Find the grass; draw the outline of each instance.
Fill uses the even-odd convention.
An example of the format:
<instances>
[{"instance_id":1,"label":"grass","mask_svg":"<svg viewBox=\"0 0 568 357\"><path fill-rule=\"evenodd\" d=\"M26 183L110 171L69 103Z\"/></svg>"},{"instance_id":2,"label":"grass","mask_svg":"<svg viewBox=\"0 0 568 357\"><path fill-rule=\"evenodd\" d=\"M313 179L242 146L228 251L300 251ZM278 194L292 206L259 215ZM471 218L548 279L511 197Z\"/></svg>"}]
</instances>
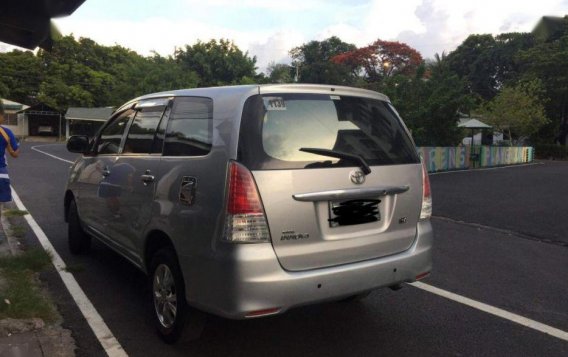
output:
<instances>
[{"instance_id":1,"label":"grass","mask_svg":"<svg viewBox=\"0 0 568 357\"><path fill-rule=\"evenodd\" d=\"M23 210L13 209L7 209L2 212L2 216L3 215L6 217L20 217L28 214L28 212Z\"/></svg>"},{"instance_id":2,"label":"grass","mask_svg":"<svg viewBox=\"0 0 568 357\"><path fill-rule=\"evenodd\" d=\"M51 263L51 256L42 249L33 249L16 256L0 257L0 267L2 280L0 284L0 319L5 318L30 318L35 317L40 318L46 321L53 321L56 317L56 311L52 302L42 291L37 280L37 273L47 268Z\"/></svg>"},{"instance_id":3,"label":"grass","mask_svg":"<svg viewBox=\"0 0 568 357\"><path fill-rule=\"evenodd\" d=\"M10 233L14 236L18 238L24 238L28 230L26 226L18 225L11 225L10 229Z\"/></svg>"}]
</instances>

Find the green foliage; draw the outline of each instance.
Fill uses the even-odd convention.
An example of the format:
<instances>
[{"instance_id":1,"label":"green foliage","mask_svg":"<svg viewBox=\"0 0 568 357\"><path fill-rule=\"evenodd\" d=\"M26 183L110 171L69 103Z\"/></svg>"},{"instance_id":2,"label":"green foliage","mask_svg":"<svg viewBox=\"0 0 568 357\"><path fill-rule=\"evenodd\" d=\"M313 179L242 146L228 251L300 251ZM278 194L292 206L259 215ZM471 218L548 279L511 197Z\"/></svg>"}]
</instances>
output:
<instances>
[{"instance_id":1,"label":"green foliage","mask_svg":"<svg viewBox=\"0 0 568 357\"><path fill-rule=\"evenodd\" d=\"M552 120L547 129L548 132L553 131L557 133L559 128L563 131L563 134L558 135L559 141L564 143L565 138L568 133L568 19L564 19L564 32L557 35L553 41L545 42L537 42L533 48L518 52L518 59L521 64L521 70L525 79L538 79L542 84L546 94L546 97L550 99L546 104L546 108L547 116ZM554 126L551 130L549 126ZM542 140L542 132L540 136Z\"/></svg>"},{"instance_id":2,"label":"green foliage","mask_svg":"<svg viewBox=\"0 0 568 357\"><path fill-rule=\"evenodd\" d=\"M323 41L312 41L289 51L293 61L292 65L299 68L299 76L298 81L302 83L330 84L343 85L351 85L355 83L356 79L351 68L347 65L334 63L331 60L334 56L357 49L355 45L343 42L339 38L334 36Z\"/></svg>"},{"instance_id":3,"label":"green foliage","mask_svg":"<svg viewBox=\"0 0 568 357\"><path fill-rule=\"evenodd\" d=\"M486 100L492 99L504 85L514 82L519 76L519 65L516 59L518 52L531 47L534 42L532 35L525 33L506 33L494 37L488 34L482 35L471 35L454 51L447 56L448 66L461 78L465 78L471 91Z\"/></svg>"},{"instance_id":4,"label":"green foliage","mask_svg":"<svg viewBox=\"0 0 568 357\"><path fill-rule=\"evenodd\" d=\"M11 96L10 95L10 90L7 85L6 85L2 82L1 73L0 74L0 98L7 97Z\"/></svg>"},{"instance_id":5,"label":"green foliage","mask_svg":"<svg viewBox=\"0 0 568 357\"><path fill-rule=\"evenodd\" d=\"M483 111L484 116L488 123L502 132L506 130L516 137L525 136L530 136L536 133L542 126L546 125L549 121L545 113L543 97L544 93L540 80L531 80L533 81L522 82L512 87L504 87L496 97L484 106Z\"/></svg>"},{"instance_id":6,"label":"green foliage","mask_svg":"<svg viewBox=\"0 0 568 357\"><path fill-rule=\"evenodd\" d=\"M32 52L15 50L14 51L0 54L0 94L4 97L20 103L31 104L39 90L39 85L41 77L41 62Z\"/></svg>"},{"instance_id":7,"label":"green foliage","mask_svg":"<svg viewBox=\"0 0 568 357\"><path fill-rule=\"evenodd\" d=\"M1 215L2 215L5 217L20 217L29 214L28 212L24 210L14 209L9 209L2 211Z\"/></svg>"},{"instance_id":8,"label":"green foliage","mask_svg":"<svg viewBox=\"0 0 568 357\"><path fill-rule=\"evenodd\" d=\"M2 271L2 276L4 280L0 287L0 318L31 318L36 317L49 321L55 318L55 308L52 302L41 290L35 274L47 268L51 262L51 256L42 249L34 249L15 256L4 257L0 258L0 268Z\"/></svg>"},{"instance_id":9,"label":"green foliage","mask_svg":"<svg viewBox=\"0 0 568 357\"><path fill-rule=\"evenodd\" d=\"M423 64L418 68L414 79L403 76L394 77L386 82L383 90L390 98L412 132L416 144L420 146L452 146L457 145L462 137L462 131L457 126L458 112L468 112L474 105L474 97L467 92L466 83L449 69L444 56L427 66ZM429 73L429 78L424 78L425 73Z\"/></svg>"},{"instance_id":10,"label":"green foliage","mask_svg":"<svg viewBox=\"0 0 568 357\"><path fill-rule=\"evenodd\" d=\"M39 272L47 268L51 263L52 259L49 253L39 247L35 249L31 249L19 255L0 258L0 269L11 271L20 270L29 270L33 272Z\"/></svg>"},{"instance_id":11,"label":"green foliage","mask_svg":"<svg viewBox=\"0 0 568 357\"><path fill-rule=\"evenodd\" d=\"M490 101L504 89L514 87L523 82L529 82L533 80L539 80L544 91L540 96L546 112L546 116L551 119L536 132L530 130L533 141L553 142L555 137L563 144L568 134L568 18L559 19L559 25L555 27L553 36L541 36L537 30L535 36L531 33L512 33L502 34L494 37L490 35L471 35L454 51L448 55L447 61L451 69L461 78L466 79L470 92L486 101Z\"/></svg>"},{"instance_id":12,"label":"green foliage","mask_svg":"<svg viewBox=\"0 0 568 357\"><path fill-rule=\"evenodd\" d=\"M295 74L295 68L289 65L285 64L278 64L273 62L268 65L267 69L268 73L268 77L266 81L268 83L293 83Z\"/></svg>"},{"instance_id":13,"label":"green foliage","mask_svg":"<svg viewBox=\"0 0 568 357\"><path fill-rule=\"evenodd\" d=\"M87 38L76 40L71 36L66 36L56 41L51 52L41 50L35 55L31 52L14 51L0 54L0 95L31 106L39 101L63 111L72 106L94 107L107 106L117 106L134 97L153 92L192 87L196 86L198 82L197 75L193 72L185 70L171 57L165 58L155 54L149 57L143 57L135 52L119 46L102 46Z\"/></svg>"},{"instance_id":14,"label":"green foliage","mask_svg":"<svg viewBox=\"0 0 568 357\"><path fill-rule=\"evenodd\" d=\"M562 145L554 144L535 144L535 157L538 159L547 159L564 160L568 160L568 147Z\"/></svg>"},{"instance_id":15,"label":"green foliage","mask_svg":"<svg viewBox=\"0 0 568 357\"><path fill-rule=\"evenodd\" d=\"M249 83L251 78L255 78L256 72L256 57L250 58L247 53L243 53L232 41L221 39L220 41L212 40L208 42L199 42L192 46L186 45L184 49L178 50L175 55L176 60L184 70L196 72L199 77L198 85L202 87Z\"/></svg>"}]
</instances>

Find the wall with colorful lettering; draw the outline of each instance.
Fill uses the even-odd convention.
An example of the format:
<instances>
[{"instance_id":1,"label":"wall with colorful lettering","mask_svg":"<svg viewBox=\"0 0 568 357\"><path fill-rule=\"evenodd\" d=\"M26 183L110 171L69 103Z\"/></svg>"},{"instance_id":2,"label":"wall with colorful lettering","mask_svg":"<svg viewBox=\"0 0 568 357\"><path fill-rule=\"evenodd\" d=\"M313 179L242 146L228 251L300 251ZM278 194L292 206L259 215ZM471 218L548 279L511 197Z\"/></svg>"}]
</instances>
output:
<instances>
[{"instance_id":1,"label":"wall with colorful lettering","mask_svg":"<svg viewBox=\"0 0 568 357\"><path fill-rule=\"evenodd\" d=\"M422 157L428 172L432 172L471 169L469 168L489 167L519 164L532 162L534 157L534 148L530 147L506 147L484 146L474 146L473 149L469 146L462 146L458 147L421 147L417 148L420 155Z\"/></svg>"}]
</instances>

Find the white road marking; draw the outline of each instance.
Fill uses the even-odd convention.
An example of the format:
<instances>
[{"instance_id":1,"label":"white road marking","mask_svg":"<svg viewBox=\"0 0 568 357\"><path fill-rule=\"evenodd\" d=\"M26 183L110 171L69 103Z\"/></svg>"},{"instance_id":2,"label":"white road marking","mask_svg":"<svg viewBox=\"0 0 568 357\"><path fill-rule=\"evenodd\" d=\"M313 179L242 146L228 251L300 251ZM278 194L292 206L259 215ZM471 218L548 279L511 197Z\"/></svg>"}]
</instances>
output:
<instances>
[{"instance_id":1,"label":"white road marking","mask_svg":"<svg viewBox=\"0 0 568 357\"><path fill-rule=\"evenodd\" d=\"M27 213L24 217L45 250L51 254L53 258L52 262L68 290L94 333L109 357L126 357L128 356L118 341L114 336L106 324L71 273L66 270L66 265L52 245L46 235L31 215ZM13 199L19 210L26 210L26 209L13 187L12 192Z\"/></svg>"},{"instance_id":2,"label":"white road marking","mask_svg":"<svg viewBox=\"0 0 568 357\"><path fill-rule=\"evenodd\" d=\"M457 294L420 282L416 282L409 284L415 287L437 295L488 313L513 322L540 332L547 334L565 341L568 341L568 332L544 324L507 311Z\"/></svg>"},{"instance_id":3,"label":"white road marking","mask_svg":"<svg viewBox=\"0 0 568 357\"><path fill-rule=\"evenodd\" d=\"M43 151L36 148L40 147L54 145L60 145L58 144L49 144L47 145L32 146L31 149L38 152L53 158L67 163L73 164L74 162L56 156Z\"/></svg>"}]
</instances>

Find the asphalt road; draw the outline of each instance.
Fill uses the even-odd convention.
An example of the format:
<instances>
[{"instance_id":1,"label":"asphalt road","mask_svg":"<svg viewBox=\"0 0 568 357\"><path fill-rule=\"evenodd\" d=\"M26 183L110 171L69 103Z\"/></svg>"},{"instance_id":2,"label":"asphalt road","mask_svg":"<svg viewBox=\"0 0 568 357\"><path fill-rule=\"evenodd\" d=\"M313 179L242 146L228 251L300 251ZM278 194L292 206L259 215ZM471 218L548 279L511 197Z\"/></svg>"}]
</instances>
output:
<instances>
[{"instance_id":1,"label":"asphalt road","mask_svg":"<svg viewBox=\"0 0 568 357\"><path fill-rule=\"evenodd\" d=\"M384 355L411 356L481 355L486 356L568 356L568 342L410 286L396 292L387 289L376 292L363 301L354 303L331 303L297 309L281 316L247 321L231 321L204 314L204 326L199 338L188 332L177 345L167 346L160 341L153 328L145 276L101 244L95 244L91 255L79 257L68 254L66 243L66 225L63 219L62 199L69 164L32 150L32 146L69 161L75 156L66 152L63 146L24 143L20 159L10 161L9 168L13 186L32 215L42 228L110 329L130 356L297 356L301 355L330 356ZM434 272L426 283L523 316L568 332L568 246L568 206L564 200L568 195L568 163L547 162L541 165L487 171L465 172L431 176L434 204L433 224L435 229ZM105 356L103 350L56 274L52 271L44 276L57 300L67 328L71 328L78 345L78 356ZM28 237L32 245L35 237Z\"/></svg>"}]
</instances>

